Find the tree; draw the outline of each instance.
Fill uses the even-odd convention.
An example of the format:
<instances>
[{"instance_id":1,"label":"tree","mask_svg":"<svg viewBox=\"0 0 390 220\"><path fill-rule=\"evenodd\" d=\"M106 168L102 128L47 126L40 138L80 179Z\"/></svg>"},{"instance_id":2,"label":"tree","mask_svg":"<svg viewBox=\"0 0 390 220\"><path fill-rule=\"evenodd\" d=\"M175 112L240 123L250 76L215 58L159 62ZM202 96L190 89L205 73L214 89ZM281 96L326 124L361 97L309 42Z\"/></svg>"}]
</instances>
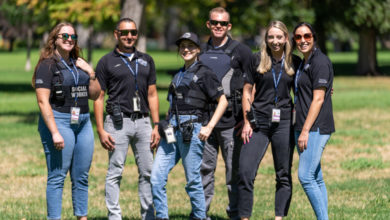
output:
<instances>
[{"instance_id":1,"label":"tree","mask_svg":"<svg viewBox=\"0 0 390 220\"><path fill-rule=\"evenodd\" d=\"M359 33L359 42L358 63L355 72L358 75L382 75L378 69L376 43L378 34L390 31L390 0L351 0L350 9L346 13L346 19Z\"/></svg>"},{"instance_id":2,"label":"tree","mask_svg":"<svg viewBox=\"0 0 390 220\"><path fill-rule=\"evenodd\" d=\"M144 13L145 15L145 1L143 0L122 0L121 5L121 18L127 17L133 19L137 25L139 31L137 45L137 50L141 51L142 52L146 52L146 23Z\"/></svg>"}]
</instances>

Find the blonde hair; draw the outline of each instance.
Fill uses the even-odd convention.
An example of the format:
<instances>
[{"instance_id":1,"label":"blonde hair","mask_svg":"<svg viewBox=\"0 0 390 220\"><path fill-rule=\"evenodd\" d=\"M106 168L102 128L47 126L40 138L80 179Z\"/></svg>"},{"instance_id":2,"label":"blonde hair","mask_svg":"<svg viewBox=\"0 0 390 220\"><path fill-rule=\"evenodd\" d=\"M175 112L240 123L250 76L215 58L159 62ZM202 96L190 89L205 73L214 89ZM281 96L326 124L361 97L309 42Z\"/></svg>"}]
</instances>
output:
<instances>
[{"instance_id":1,"label":"blonde hair","mask_svg":"<svg viewBox=\"0 0 390 220\"><path fill-rule=\"evenodd\" d=\"M228 20L230 23L230 13L228 11L227 12L225 8L221 7L217 7L212 9L209 11L209 19L211 18L211 14L213 13L217 13L221 14L226 13L228 16Z\"/></svg>"},{"instance_id":2,"label":"blonde hair","mask_svg":"<svg viewBox=\"0 0 390 220\"><path fill-rule=\"evenodd\" d=\"M271 51L267 44L268 31L272 28L274 27L280 29L284 34L286 39L286 43L284 47L284 57L285 55L284 64L284 68L286 73L291 76L295 73L293 68L292 65L292 49L291 44L289 38L289 34L287 28L283 22L279 21L273 21L268 25L267 30L264 39L261 44L260 55L260 63L257 69L257 71L261 74L263 74L271 69L272 64L271 55Z\"/></svg>"}]
</instances>

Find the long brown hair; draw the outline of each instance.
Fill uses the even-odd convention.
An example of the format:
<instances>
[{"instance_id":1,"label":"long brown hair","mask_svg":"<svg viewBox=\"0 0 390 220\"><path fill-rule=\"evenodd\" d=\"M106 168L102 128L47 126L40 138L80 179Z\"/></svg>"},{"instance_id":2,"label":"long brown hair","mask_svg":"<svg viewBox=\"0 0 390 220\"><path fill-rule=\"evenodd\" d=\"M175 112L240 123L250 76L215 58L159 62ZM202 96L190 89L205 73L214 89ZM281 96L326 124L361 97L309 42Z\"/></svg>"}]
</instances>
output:
<instances>
[{"instance_id":1,"label":"long brown hair","mask_svg":"<svg viewBox=\"0 0 390 220\"><path fill-rule=\"evenodd\" d=\"M257 71L261 74L263 74L271 69L272 62L271 57L271 53L270 49L267 44L268 31L272 28L274 27L280 29L284 34L286 39L286 43L284 47L285 60L284 63L284 68L286 72L290 76L294 74L294 70L292 67L292 47L290 42L289 35L287 28L283 22L279 21L273 21L268 25L267 30L265 36L262 42L260 51L261 55L260 63L257 69Z\"/></svg>"},{"instance_id":2,"label":"long brown hair","mask_svg":"<svg viewBox=\"0 0 390 220\"><path fill-rule=\"evenodd\" d=\"M46 43L43 49L41 50L40 57L36 66L34 72L32 79L32 85L34 89L35 87L35 83L36 73L38 68L42 61L46 59L51 58L54 56L56 48L55 41L56 41L58 37L58 33L60 32L61 28L65 26L69 26L73 28L77 35L76 30L72 24L67 22L63 22L58 24L52 29L52 30L49 35ZM77 40L74 42L74 46L73 48L70 52L69 57L75 60L81 55L81 50L78 45Z\"/></svg>"}]
</instances>

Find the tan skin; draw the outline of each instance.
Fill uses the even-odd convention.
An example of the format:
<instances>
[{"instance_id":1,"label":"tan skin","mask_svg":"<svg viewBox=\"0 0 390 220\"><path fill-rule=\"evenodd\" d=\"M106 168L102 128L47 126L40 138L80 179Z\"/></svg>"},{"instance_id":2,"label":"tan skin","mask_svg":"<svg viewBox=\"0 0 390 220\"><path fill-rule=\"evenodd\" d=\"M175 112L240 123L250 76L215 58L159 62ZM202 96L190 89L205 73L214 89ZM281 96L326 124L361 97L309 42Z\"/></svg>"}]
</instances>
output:
<instances>
[{"instance_id":1,"label":"tan skin","mask_svg":"<svg viewBox=\"0 0 390 220\"><path fill-rule=\"evenodd\" d=\"M105 91L100 91L100 95L94 103L94 108L97 127L97 130L101 144L103 148L109 151L113 151L115 148L115 140L109 133L104 130L103 124L104 101ZM120 34L116 29L114 32L114 36L118 42L118 46L117 50L124 53L134 53L134 46L137 39L138 35L133 36L130 32L127 36L120 36ZM156 85L150 85L148 88L148 101L150 109L151 116L154 123L159 122L159 106L157 90ZM150 146L153 149L157 147L160 140L160 136L158 132L158 127L156 123L151 133ZM118 28L120 30L128 30L137 29L135 23L125 21L120 24Z\"/></svg>"},{"instance_id":2,"label":"tan skin","mask_svg":"<svg viewBox=\"0 0 390 220\"><path fill-rule=\"evenodd\" d=\"M283 56L284 52L284 47L288 39L287 38L283 31L275 27L271 27L268 31L266 42L267 40L267 46L270 50L273 58L277 60L281 60ZM246 112L250 110L250 103L252 103L254 98L254 92L255 88L250 83L245 83L243 90L243 97L242 106L244 114L244 124L241 135L242 141L243 139L244 144L249 143L251 137L253 133L253 130L247 117ZM280 220L284 218L281 216L275 216L275 220ZM240 220L249 220L249 218L245 217ZM248 102L249 99L252 102Z\"/></svg>"},{"instance_id":3,"label":"tan skin","mask_svg":"<svg viewBox=\"0 0 390 220\"><path fill-rule=\"evenodd\" d=\"M209 122L206 126L202 126L198 136L200 140L205 141L207 140L215 126L224 113L228 105L228 102L225 95L223 95L217 99L218 103L218 104L214 114ZM192 65L197 59L197 57L200 52L200 48L191 41L187 40L183 40L180 42L179 49L179 54L183 59L185 63L185 65L184 63L186 69Z\"/></svg>"},{"instance_id":4,"label":"tan skin","mask_svg":"<svg viewBox=\"0 0 390 220\"><path fill-rule=\"evenodd\" d=\"M300 135L298 139L298 145L299 149L303 152L307 147L308 139L310 130L316 119L320 111L324 101L326 89L325 87L321 87L313 90L313 99L311 104L304 124ZM306 40L302 38L298 41L296 41L297 49L304 55L305 65L310 55L314 49L314 39ZM307 33L312 34L311 30L306 26L301 26L296 30L294 34L298 34L302 36Z\"/></svg>"},{"instance_id":5,"label":"tan skin","mask_svg":"<svg viewBox=\"0 0 390 220\"><path fill-rule=\"evenodd\" d=\"M65 147L63 138L59 132L57 127L55 121L52 109L49 101L50 95L50 89L42 88L37 88L36 91L37 100L41 113L46 125L51 133L55 149L61 150ZM100 89L101 91L100 85L95 78L95 73L92 68L83 58L78 58L76 61L76 66L80 68L86 72L91 78L89 88L89 99L96 100L99 94ZM69 56L70 52L74 47L75 43L70 37L66 40L64 40L60 37L55 41L56 47L55 53L60 56L67 61L69 60ZM67 33L71 35L75 33L74 29L70 26L65 26L60 29L58 36L63 33ZM78 216L77 219L82 220L86 220L88 216Z\"/></svg>"}]
</instances>

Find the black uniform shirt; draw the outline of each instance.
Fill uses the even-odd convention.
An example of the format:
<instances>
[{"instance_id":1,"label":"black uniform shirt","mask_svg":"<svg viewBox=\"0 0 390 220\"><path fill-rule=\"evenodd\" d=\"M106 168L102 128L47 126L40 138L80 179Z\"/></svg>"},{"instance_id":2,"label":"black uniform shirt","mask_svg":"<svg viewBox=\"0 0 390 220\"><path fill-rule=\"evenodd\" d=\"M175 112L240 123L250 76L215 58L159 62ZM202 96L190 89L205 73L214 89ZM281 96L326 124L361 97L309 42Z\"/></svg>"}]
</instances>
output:
<instances>
[{"instance_id":1,"label":"black uniform shirt","mask_svg":"<svg viewBox=\"0 0 390 220\"><path fill-rule=\"evenodd\" d=\"M136 97L135 92L136 89L135 78L131 71L121 58L122 57L127 61L135 73L136 71L136 60L138 60L138 72L137 76L138 92L140 97L141 109L141 113L149 113L148 92L148 87L151 85L156 84L156 78L155 67L153 59L147 54L134 50L134 56L130 62L126 56L121 55L116 49L102 57L99 61L96 68L96 74L103 91L107 91L108 97L106 108L107 114L112 114L112 110L113 104L120 103L121 111L126 114L130 114L134 112L133 105L133 98Z\"/></svg>"},{"instance_id":2,"label":"black uniform shirt","mask_svg":"<svg viewBox=\"0 0 390 220\"><path fill-rule=\"evenodd\" d=\"M310 130L311 131L315 131L319 128L321 134L329 134L335 131L333 114L331 96L331 92L333 81L334 73L332 64L328 57L318 49L315 49L309 58L307 64L304 65L303 71L299 74L298 83L298 88L296 108L296 123L294 129L300 131L303 127L305 121L313 98L313 90L317 89L325 86L326 90L324 102L318 116Z\"/></svg>"},{"instance_id":3,"label":"black uniform shirt","mask_svg":"<svg viewBox=\"0 0 390 220\"><path fill-rule=\"evenodd\" d=\"M251 63L246 71L245 82L251 84L251 85L255 84L255 88L256 90L254 99L252 104L257 115L264 119L268 120L272 118L272 109L276 108L281 110L280 120L286 120L291 119L292 101L290 93L294 83L294 75L288 75L285 71L284 66L282 71L282 75L278 84L277 91L277 105L275 105L275 96L276 92L274 82L274 78L271 69L263 74L261 74L257 71L260 61L260 53L255 53L251 59ZM277 80L279 76L282 64L282 60L278 61L272 58L272 67L275 73L275 79ZM301 60L298 56L293 55L293 64L294 70L298 68Z\"/></svg>"},{"instance_id":4,"label":"black uniform shirt","mask_svg":"<svg viewBox=\"0 0 390 220\"><path fill-rule=\"evenodd\" d=\"M250 63L250 59L248 59L252 56L252 52L250 48L244 44L240 43L233 49L231 57L233 58L231 61L231 67L234 69L240 69L243 73L246 68ZM234 117L234 114L230 111L226 111L217 124L216 127L223 128L229 128L233 127L239 122L243 119L241 114L238 118ZM233 41L229 35L228 37L228 41L222 46L218 48L213 49L217 49L224 50L230 46ZM209 48L213 48L212 42L211 37L207 43L207 47Z\"/></svg>"},{"instance_id":5,"label":"black uniform shirt","mask_svg":"<svg viewBox=\"0 0 390 220\"><path fill-rule=\"evenodd\" d=\"M178 88L177 89L184 92L182 96L186 98L191 87L189 83L194 82L194 77L190 78L192 72L195 75L197 87L196 88L200 90L195 92L204 94L206 98L205 103L216 103L218 98L219 98L224 94L222 86L217 77L211 70L200 61L198 61L187 70L185 72L183 67L174 77L172 81ZM177 105L177 107L179 112L190 112L190 114L203 115L207 109L200 109L190 104L192 103L187 104L182 102ZM176 112L176 99L172 99L172 110ZM179 77L180 79L180 85L176 85ZM169 98L172 94L168 94L168 101L170 101ZM183 73L182 77L179 76Z\"/></svg>"},{"instance_id":6,"label":"black uniform shirt","mask_svg":"<svg viewBox=\"0 0 390 220\"><path fill-rule=\"evenodd\" d=\"M61 62L59 57L53 56L54 57L43 60L39 65L36 72L35 87L38 88L45 88L50 89L50 102L52 109L64 113L70 113L70 108L76 106L75 99L75 95L77 92L77 107L80 107L80 113L89 113L88 98L89 75L81 69L77 67L77 70L79 74L78 84L75 88L75 82L74 78L72 74L65 65ZM66 101L60 101L56 99L54 92L54 85L59 82L62 84L63 92ZM77 76L73 65L70 61L66 63L74 72L75 76Z\"/></svg>"}]
</instances>

